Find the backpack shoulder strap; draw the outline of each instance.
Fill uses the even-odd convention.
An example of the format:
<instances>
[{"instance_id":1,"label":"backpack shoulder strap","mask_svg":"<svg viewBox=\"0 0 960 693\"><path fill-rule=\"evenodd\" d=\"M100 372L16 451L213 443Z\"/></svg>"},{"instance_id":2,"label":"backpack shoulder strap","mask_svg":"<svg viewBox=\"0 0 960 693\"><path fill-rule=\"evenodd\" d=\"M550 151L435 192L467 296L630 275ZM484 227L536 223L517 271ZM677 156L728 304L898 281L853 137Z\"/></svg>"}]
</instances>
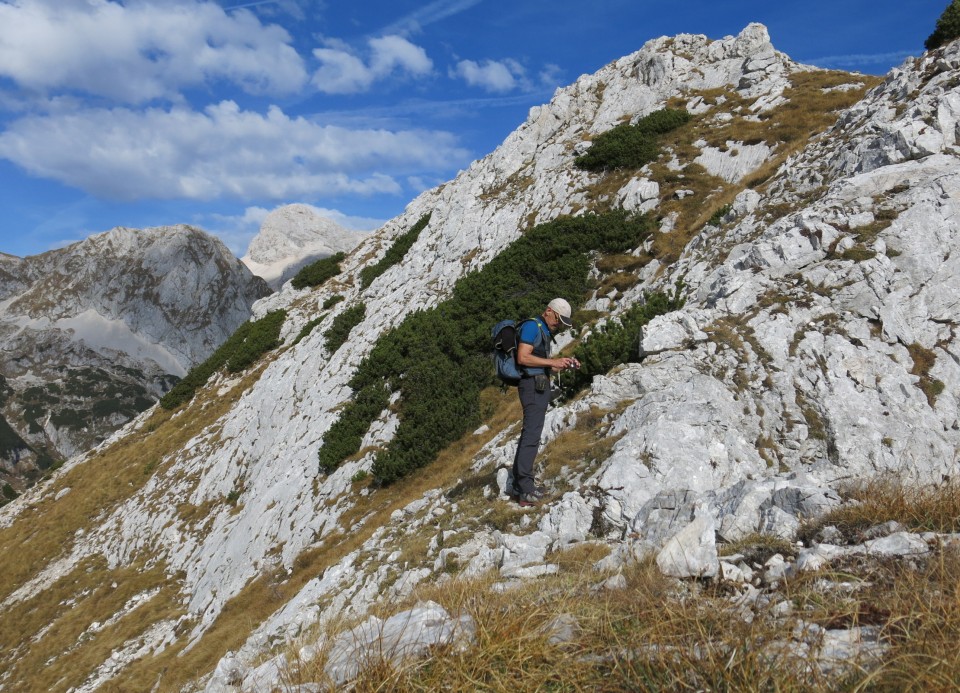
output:
<instances>
[{"instance_id":1,"label":"backpack shoulder strap","mask_svg":"<svg viewBox=\"0 0 960 693\"><path fill-rule=\"evenodd\" d=\"M533 344L534 348L543 344L545 348L549 348L551 339L545 331L545 326L539 317L524 319L518 323L516 327L516 333L517 345L519 346L520 333L523 326L524 325L529 322L534 322L538 328L538 335L537 339Z\"/></svg>"}]
</instances>

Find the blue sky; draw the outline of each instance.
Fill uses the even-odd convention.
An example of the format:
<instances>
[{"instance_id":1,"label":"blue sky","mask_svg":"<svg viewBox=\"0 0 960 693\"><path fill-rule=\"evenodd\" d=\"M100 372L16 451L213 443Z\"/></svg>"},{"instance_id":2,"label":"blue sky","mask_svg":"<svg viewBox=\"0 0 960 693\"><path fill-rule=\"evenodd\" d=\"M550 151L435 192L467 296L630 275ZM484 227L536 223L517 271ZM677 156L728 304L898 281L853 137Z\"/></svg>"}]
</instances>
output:
<instances>
[{"instance_id":1,"label":"blue sky","mask_svg":"<svg viewBox=\"0 0 960 693\"><path fill-rule=\"evenodd\" d=\"M593 0L352 0L0 0L0 252L21 256L36 254L117 226L146 227L189 222L219 236L241 256L265 215L280 204L307 202L349 228L371 229L397 214L420 192L450 179L471 162L488 154L525 120L529 108L549 101L555 89L640 48L649 38L691 32L717 38L738 33L751 21L765 23L775 47L799 62L880 75L920 52L949 0L812 0L784 3L767 0Z\"/></svg>"}]
</instances>

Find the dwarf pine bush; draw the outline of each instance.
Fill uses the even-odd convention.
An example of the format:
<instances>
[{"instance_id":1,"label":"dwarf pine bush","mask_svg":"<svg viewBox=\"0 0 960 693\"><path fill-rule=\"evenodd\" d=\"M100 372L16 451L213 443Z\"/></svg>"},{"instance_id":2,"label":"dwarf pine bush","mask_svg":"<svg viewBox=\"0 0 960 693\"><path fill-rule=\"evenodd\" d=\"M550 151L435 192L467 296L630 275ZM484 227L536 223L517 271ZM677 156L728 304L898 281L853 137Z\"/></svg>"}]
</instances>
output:
<instances>
[{"instance_id":1,"label":"dwarf pine bush","mask_svg":"<svg viewBox=\"0 0 960 693\"><path fill-rule=\"evenodd\" d=\"M339 314L335 317L330 328L324 334L326 348L331 353L335 352L347 339L352 329L362 322L366 314L365 303L358 303Z\"/></svg>"},{"instance_id":2,"label":"dwarf pine bush","mask_svg":"<svg viewBox=\"0 0 960 693\"><path fill-rule=\"evenodd\" d=\"M596 376L609 372L614 366L637 360L639 356L639 341L642 327L656 316L682 308L685 300L680 296L683 286L682 282L678 282L672 295L657 292L644 294L644 302L635 304L620 319L610 321L598 329L586 340L575 349L574 356L581 362L581 367L573 372L572 383L568 386L565 382L565 389L572 393L582 389Z\"/></svg>"},{"instance_id":3,"label":"dwarf pine bush","mask_svg":"<svg viewBox=\"0 0 960 693\"><path fill-rule=\"evenodd\" d=\"M959 37L960 37L960 0L952 0L938 19L934 31L925 41L925 49L932 50L942 46Z\"/></svg>"},{"instance_id":4,"label":"dwarf pine bush","mask_svg":"<svg viewBox=\"0 0 960 693\"><path fill-rule=\"evenodd\" d=\"M278 310L269 313L259 320L245 322L207 360L196 366L160 400L160 405L166 409L172 409L190 400L199 388L203 387L213 374L225 367L228 372L236 373L244 370L255 362L265 353L275 348L280 344L279 335L286 317L286 311Z\"/></svg>"},{"instance_id":5,"label":"dwarf pine bush","mask_svg":"<svg viewBox=\"0 0 960 693\"><path fill-rule=\"evenodd\" d=\"M432 213L428 213L419 219L408 231L396 238L394 242L380 261L373 265L363 268L360 274L361 288L366 288L377 278L393 266L401 262L406 253L418 238L420 233L428 225Z\"/></svg>"},{"instance_id":6,"label":"dwarf pine bush","mask_svg":"<svg viewBox=\"0 0 960 693\"><path fill-rule=\"evenodd\" d=\"M660 152L658 136L677 128L689 121L691 116L685 110L671 109L663 109L652 113L639 120L636 124L621 124L597 136L588 151L583 155L575 159L575 165L581 169L598 172L620 168L638 168L655 160Z\"/></svg>"},{"instance_id":7,"label":"dwarf pine bush","mask_svg":"<svg viewBox=\"0 0 960 693\"><path fill-rule=\"evenodd\" d=\"M378 483L390 483L431 462L439 452L480 422L480 391L494 381L490 355L490 328L503 317L524 318L540 314L554 296L567 296L575 305L590 290L591 253L623 253L640 245L654 226L649 218L616 211L598 215L561 218L531 229L480 270L464 277L455 285L451 297L434 308L410 314L400 325L383 335L358 368L350 383L355 393L325 436L319 454L321 470L329 472L346 458L357 453L370 424L382 413L394 392L401 394L393 408L400 420L393 440L377 455L372 470ZM650 298L651 307L668 305Z\"/></svg>"},{"instance_id":8,"label":"dwarf pine bush","mask_svg":"<svg viewBox=\"0 0 960 693\"><path fill-rule=\"evenodd\" d=\"M341 270L340 264L345 258L343 251L316 261L301 268L291 281L294 288L299 289L318 286L328 279L339 274Z\"/></svg>"}]
</instances>

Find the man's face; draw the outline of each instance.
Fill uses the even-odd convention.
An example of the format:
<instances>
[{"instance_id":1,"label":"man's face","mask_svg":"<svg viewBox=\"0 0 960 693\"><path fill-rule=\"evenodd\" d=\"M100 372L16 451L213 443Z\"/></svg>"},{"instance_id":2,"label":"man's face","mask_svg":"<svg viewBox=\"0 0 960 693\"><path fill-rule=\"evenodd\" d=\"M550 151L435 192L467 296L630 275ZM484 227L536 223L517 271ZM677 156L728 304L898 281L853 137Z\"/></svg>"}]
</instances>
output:
<instances>
[{"instance_id":1,"label":"man's face","mask_svg":"<svg viewBox=\"0 0 960 693\"><path fill-rule=\"evenodd\" d=\"M558 314L552 308L548 308L545 313L545 321L551 332L556 333L561 330L565 329L566 326L562 323Z\"/></svg>"}]
</instances>

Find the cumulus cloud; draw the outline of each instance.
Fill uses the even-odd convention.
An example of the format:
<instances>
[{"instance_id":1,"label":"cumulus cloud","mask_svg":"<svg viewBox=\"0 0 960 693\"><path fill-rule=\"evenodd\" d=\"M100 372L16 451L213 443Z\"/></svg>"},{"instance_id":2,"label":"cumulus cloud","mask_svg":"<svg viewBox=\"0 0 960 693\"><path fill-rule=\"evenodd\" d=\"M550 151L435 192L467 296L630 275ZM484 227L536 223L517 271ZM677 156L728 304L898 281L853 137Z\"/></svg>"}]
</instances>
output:
<instances>
[{"instance_id":1,"label":"cumulus cloud","mask_svg":"<svg viewBox=\"0 0 960 693\"><path fill-rule=\"evenodd\" d=\"M469 157L449 133L417 130L395 131L324 126L301 117L290 117L274 106L265 114L241 110L233 101L224 101L198 112L185 108L134 110L124 108L94 109L16 120L0 136L0 155L35 175L52 179L102 197L120 200L183 198L197 200L224 198L259 200L285 200L347 194L399 193L401 189L394 176L459 166Z\"/></svg>"},{"instance_id":2,"label":"cumulus cloud","mask_svg":"<svg viewBox=\"0 0 960 693\"><path fill-rule=\"evenodd\" d=\"M0 76L6 77L25 89L42 93L64 90L85 93L135 105L157 99L176 99L181 89L221 80L230 81L251 94L284 94L297 91L308 81L303 60L292 46L289 34L277 25L263 25L251 12L243 10L228 13L214 3L178 0L162 3L131 2L124 5L107 0L17 0L0 4Z\"/></svg>"},{"instance_id":3,"label":"cumulus cloud","mask_svg":"<svg viewBox=\"0 0 960 693\"><path fill-rule=\"evenodd\" d=\"M507 59L502 61L485 60L482 64L471 60L461 60L450 72L450 77L463 79L471 86L479 87L489 92L503 93L518 89L529 89L525 68L516 61Z\"/></svg>"},{"instance_id":4,"label":"cumulus cloud","mask_svg":"<svg viewBox=\"0 0 960 693\"><path fill-rule=\"evenodd\" d=\"M375 82L397 74L419 77L430 75L433 65L424 49L399 36L392 35L371 39L367 43L369 55L366 61L342 44L330 42L325 48L314 49L313 55L321 64L312 77L312 83L318 90L330 94L346 94L367 91Z\"/></svg>"}]
</instances>

